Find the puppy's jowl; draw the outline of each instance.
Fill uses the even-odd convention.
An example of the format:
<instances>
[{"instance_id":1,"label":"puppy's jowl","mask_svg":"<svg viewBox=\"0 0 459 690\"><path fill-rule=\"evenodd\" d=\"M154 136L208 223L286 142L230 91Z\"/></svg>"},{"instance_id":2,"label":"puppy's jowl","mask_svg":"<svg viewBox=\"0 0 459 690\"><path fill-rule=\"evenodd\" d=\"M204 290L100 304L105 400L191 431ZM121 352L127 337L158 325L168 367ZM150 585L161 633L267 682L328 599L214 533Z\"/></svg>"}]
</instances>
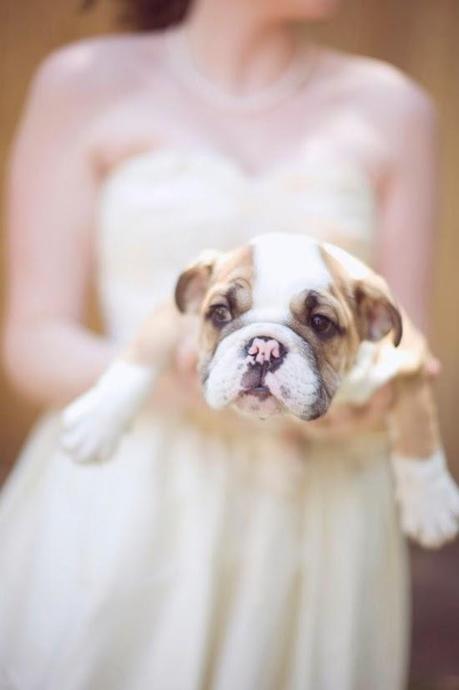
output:
<instances>
[{"instance_id":1,"label":"puppy's jowl","mask_svg":"<svg viewBox=\"0 0 459 690\"><path fill-rule=\"evenodd\" d=\"M391 459L403 531L427 546L436 546L456 536L459 520L459 492L448 471L439 436L435 408L425 368L429 355L424 339L397 306L384 280L361 262L332 244L321 244L303 235L271 234L257 237L248 245L227 253L207 252L181 274L176 285L175 299L179 312L192 315L199 324L199 371L205 400L212 409L233 407L244 414L267 420L274 415L288 414L304 421L306 433L308 421L324 416L332 404L364 404L382 384L394 379L395 399L387 421L392 442ZM148 319L126 351L113 364L94 387L63 411L63 447L78 461L91 461L108 457L148 396L157 374L171 352L180 316L168 306Z\"/></svg>"}]
</instances>

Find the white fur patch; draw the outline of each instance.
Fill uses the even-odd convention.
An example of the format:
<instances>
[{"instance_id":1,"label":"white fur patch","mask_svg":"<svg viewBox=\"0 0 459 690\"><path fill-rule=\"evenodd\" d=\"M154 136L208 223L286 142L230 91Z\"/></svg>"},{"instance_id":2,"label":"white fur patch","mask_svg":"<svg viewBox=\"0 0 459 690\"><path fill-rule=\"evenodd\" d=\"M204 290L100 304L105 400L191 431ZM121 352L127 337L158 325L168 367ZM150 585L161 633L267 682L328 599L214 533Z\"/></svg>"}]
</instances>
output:
<instances>
[{"instance_id":1,"label":"white fur patch","mask_svg":"<svg viewBox=\"0 0 459 690\"><path fill-rule=\"evenodd\" d=\"M150 368L130 363L119 359L114 362L91 389L65 408L62 415L63 430L61 440L62 447L76 462L88 462L107 459L114 451L126 429L138 412L149 393L154 379L154 371Z\"/></svg>"},{"instance_id":2,"label":"white fur patch","mask_svg":"<svg viewBox=\"0 0 459 690\"><path fill-rule=\"evenodd\" d=\"M330 285L332 279L320 253L319 244L314 240L304 235L274 233L259 236L251 242L254 249L254 266L253 305L255 310L267 308L281 311L287 316L290 302L294 295L306 289L315 290L324 290Z\"/></svg>"},{"instance_id":3,"label":"white fur patch","mask_svg":"<svg viewBox=\"0 0 459 690\"><path fill-rule=\"evenodd\" d=\"M424 459L413 459L394 454L391 459L395 482L396 496L400 509L402 530L410 537L426 547L435 548L451 540L457 535L459 527L459 490L454 480L449 473L443 451L439 449L429 457Z\"/></svg>"}]
</instances>

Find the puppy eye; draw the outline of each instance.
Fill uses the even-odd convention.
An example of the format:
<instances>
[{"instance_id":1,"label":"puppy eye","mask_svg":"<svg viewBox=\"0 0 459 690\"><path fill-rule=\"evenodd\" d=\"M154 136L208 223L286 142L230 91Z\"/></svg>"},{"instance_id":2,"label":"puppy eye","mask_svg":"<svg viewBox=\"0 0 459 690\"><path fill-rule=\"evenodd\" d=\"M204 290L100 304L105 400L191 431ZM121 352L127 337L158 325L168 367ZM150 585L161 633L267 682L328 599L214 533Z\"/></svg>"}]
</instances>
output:
<instances>
[{"instance_id":1,"label":"puppy eye","mask_svg":"<svg viewBox=\"0 0 459 690\"><path fill-rule=\"evenodd\" d=\"M311 327L319 337L326 338L332 337L337 332L337 328L335 324L332 320L325 316L320 314L316 314L311 317L310 322Z\"/></svg>"},{"instance_id":2,"label":"puppy eye","mask_svg":"<svg viewBox=\"0 0 459 690\"><path fill-rule=\"evenodd\" d=\"M231 321L232 317L230 310L226 305L214 305L209 311L209 316L212 322L216 326L221 326Z\"/></svg>"}]
</instances>

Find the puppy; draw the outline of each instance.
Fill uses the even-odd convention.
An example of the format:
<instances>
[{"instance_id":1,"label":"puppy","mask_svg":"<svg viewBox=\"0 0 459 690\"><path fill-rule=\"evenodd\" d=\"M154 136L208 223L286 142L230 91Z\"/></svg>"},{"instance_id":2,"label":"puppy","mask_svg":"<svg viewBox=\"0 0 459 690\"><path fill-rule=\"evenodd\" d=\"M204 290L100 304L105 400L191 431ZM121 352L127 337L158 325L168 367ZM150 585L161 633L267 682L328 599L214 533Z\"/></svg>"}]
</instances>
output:
<instances>
[{"instance_id":1,"label":"puppy","mask_svg":"<svg viewBox=\"0 0 459 690\"><path fill-rule=\"evenodd\" d=\"M394 381L395 399L387 419L392 446L391 461L403 532L426 546L436 547L456 536L459 522L459 492L448 471L440 439L432 391L425 373L429 352L424 339L397 306L384 280L367 266L338 247L302 235L272 234L257 237L249 244L228 253L207 252L181 274L176 285L175 301L179 311L199 317L199 371L205 401L215 411L234 406L241 413L263 419L287 413L302 422L307 437L309 421L324 417L331 405L364 404L385 382ZM78 461L89 461L108 457L150 393L154 380L177 336L178 317L167 307L146 322L133 342L100 379L96 386L69 406L63 414L63 447ZM158 347L157 333L161 333L162 352Z\"/></svg>"}]
</instances>

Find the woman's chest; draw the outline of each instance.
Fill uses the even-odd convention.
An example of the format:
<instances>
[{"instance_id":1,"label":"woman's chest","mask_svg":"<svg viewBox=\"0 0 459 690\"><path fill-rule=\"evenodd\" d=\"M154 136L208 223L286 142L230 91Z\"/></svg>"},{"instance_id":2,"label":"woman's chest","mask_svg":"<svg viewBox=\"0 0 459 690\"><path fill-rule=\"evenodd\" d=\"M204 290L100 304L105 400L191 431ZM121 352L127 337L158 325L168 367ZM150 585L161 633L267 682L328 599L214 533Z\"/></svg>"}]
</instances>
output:
<instances>
[{"instance_id":1,"label":"woman's chest","mask_svg":"<svg viewBox=\"0 0 459 690\"><path fill-rule=\"evenodd\" d=\"M299 150L308 147L318 152L322 147L326 152L333 150L336 156L365 171L376 192L387 174L389 154L386 141L364 110L349 99L329 101L298 101L285 108L278 108L266 113L251 113L214 110L196 101L185 102L168 93L152 95L142 92L123 100L121 105L109 107L98 117L91 131L91 156L96 162L102 179L126 160L143 153L164 149L213 150L236 161L242 170L253 176L260 175L278 165L295 158Z\"/></svg>"},{"instance_id":2,"label":"woman's chest","mask_svg":"<svg viewBox=\"0 0 459 690\"><path fill-rule=\"evenodd\" d=\"M136 303L140 294L150 301L153 296L164 298L170 294L176 274L205 249L227 250L246 243L256 235L272 232L309 234L320 240L336 242L365 259L371 260L375 209L372 189L366 177L359 168L329 151L307 145L299 149L294 156L259 175L248 175L235 160L209 149L164 148L132 156L118 165L105 180L100 193L97 241L102 281L113 290L116 285L117 302L130 293Z\"/></svg>"}]
</instances>

